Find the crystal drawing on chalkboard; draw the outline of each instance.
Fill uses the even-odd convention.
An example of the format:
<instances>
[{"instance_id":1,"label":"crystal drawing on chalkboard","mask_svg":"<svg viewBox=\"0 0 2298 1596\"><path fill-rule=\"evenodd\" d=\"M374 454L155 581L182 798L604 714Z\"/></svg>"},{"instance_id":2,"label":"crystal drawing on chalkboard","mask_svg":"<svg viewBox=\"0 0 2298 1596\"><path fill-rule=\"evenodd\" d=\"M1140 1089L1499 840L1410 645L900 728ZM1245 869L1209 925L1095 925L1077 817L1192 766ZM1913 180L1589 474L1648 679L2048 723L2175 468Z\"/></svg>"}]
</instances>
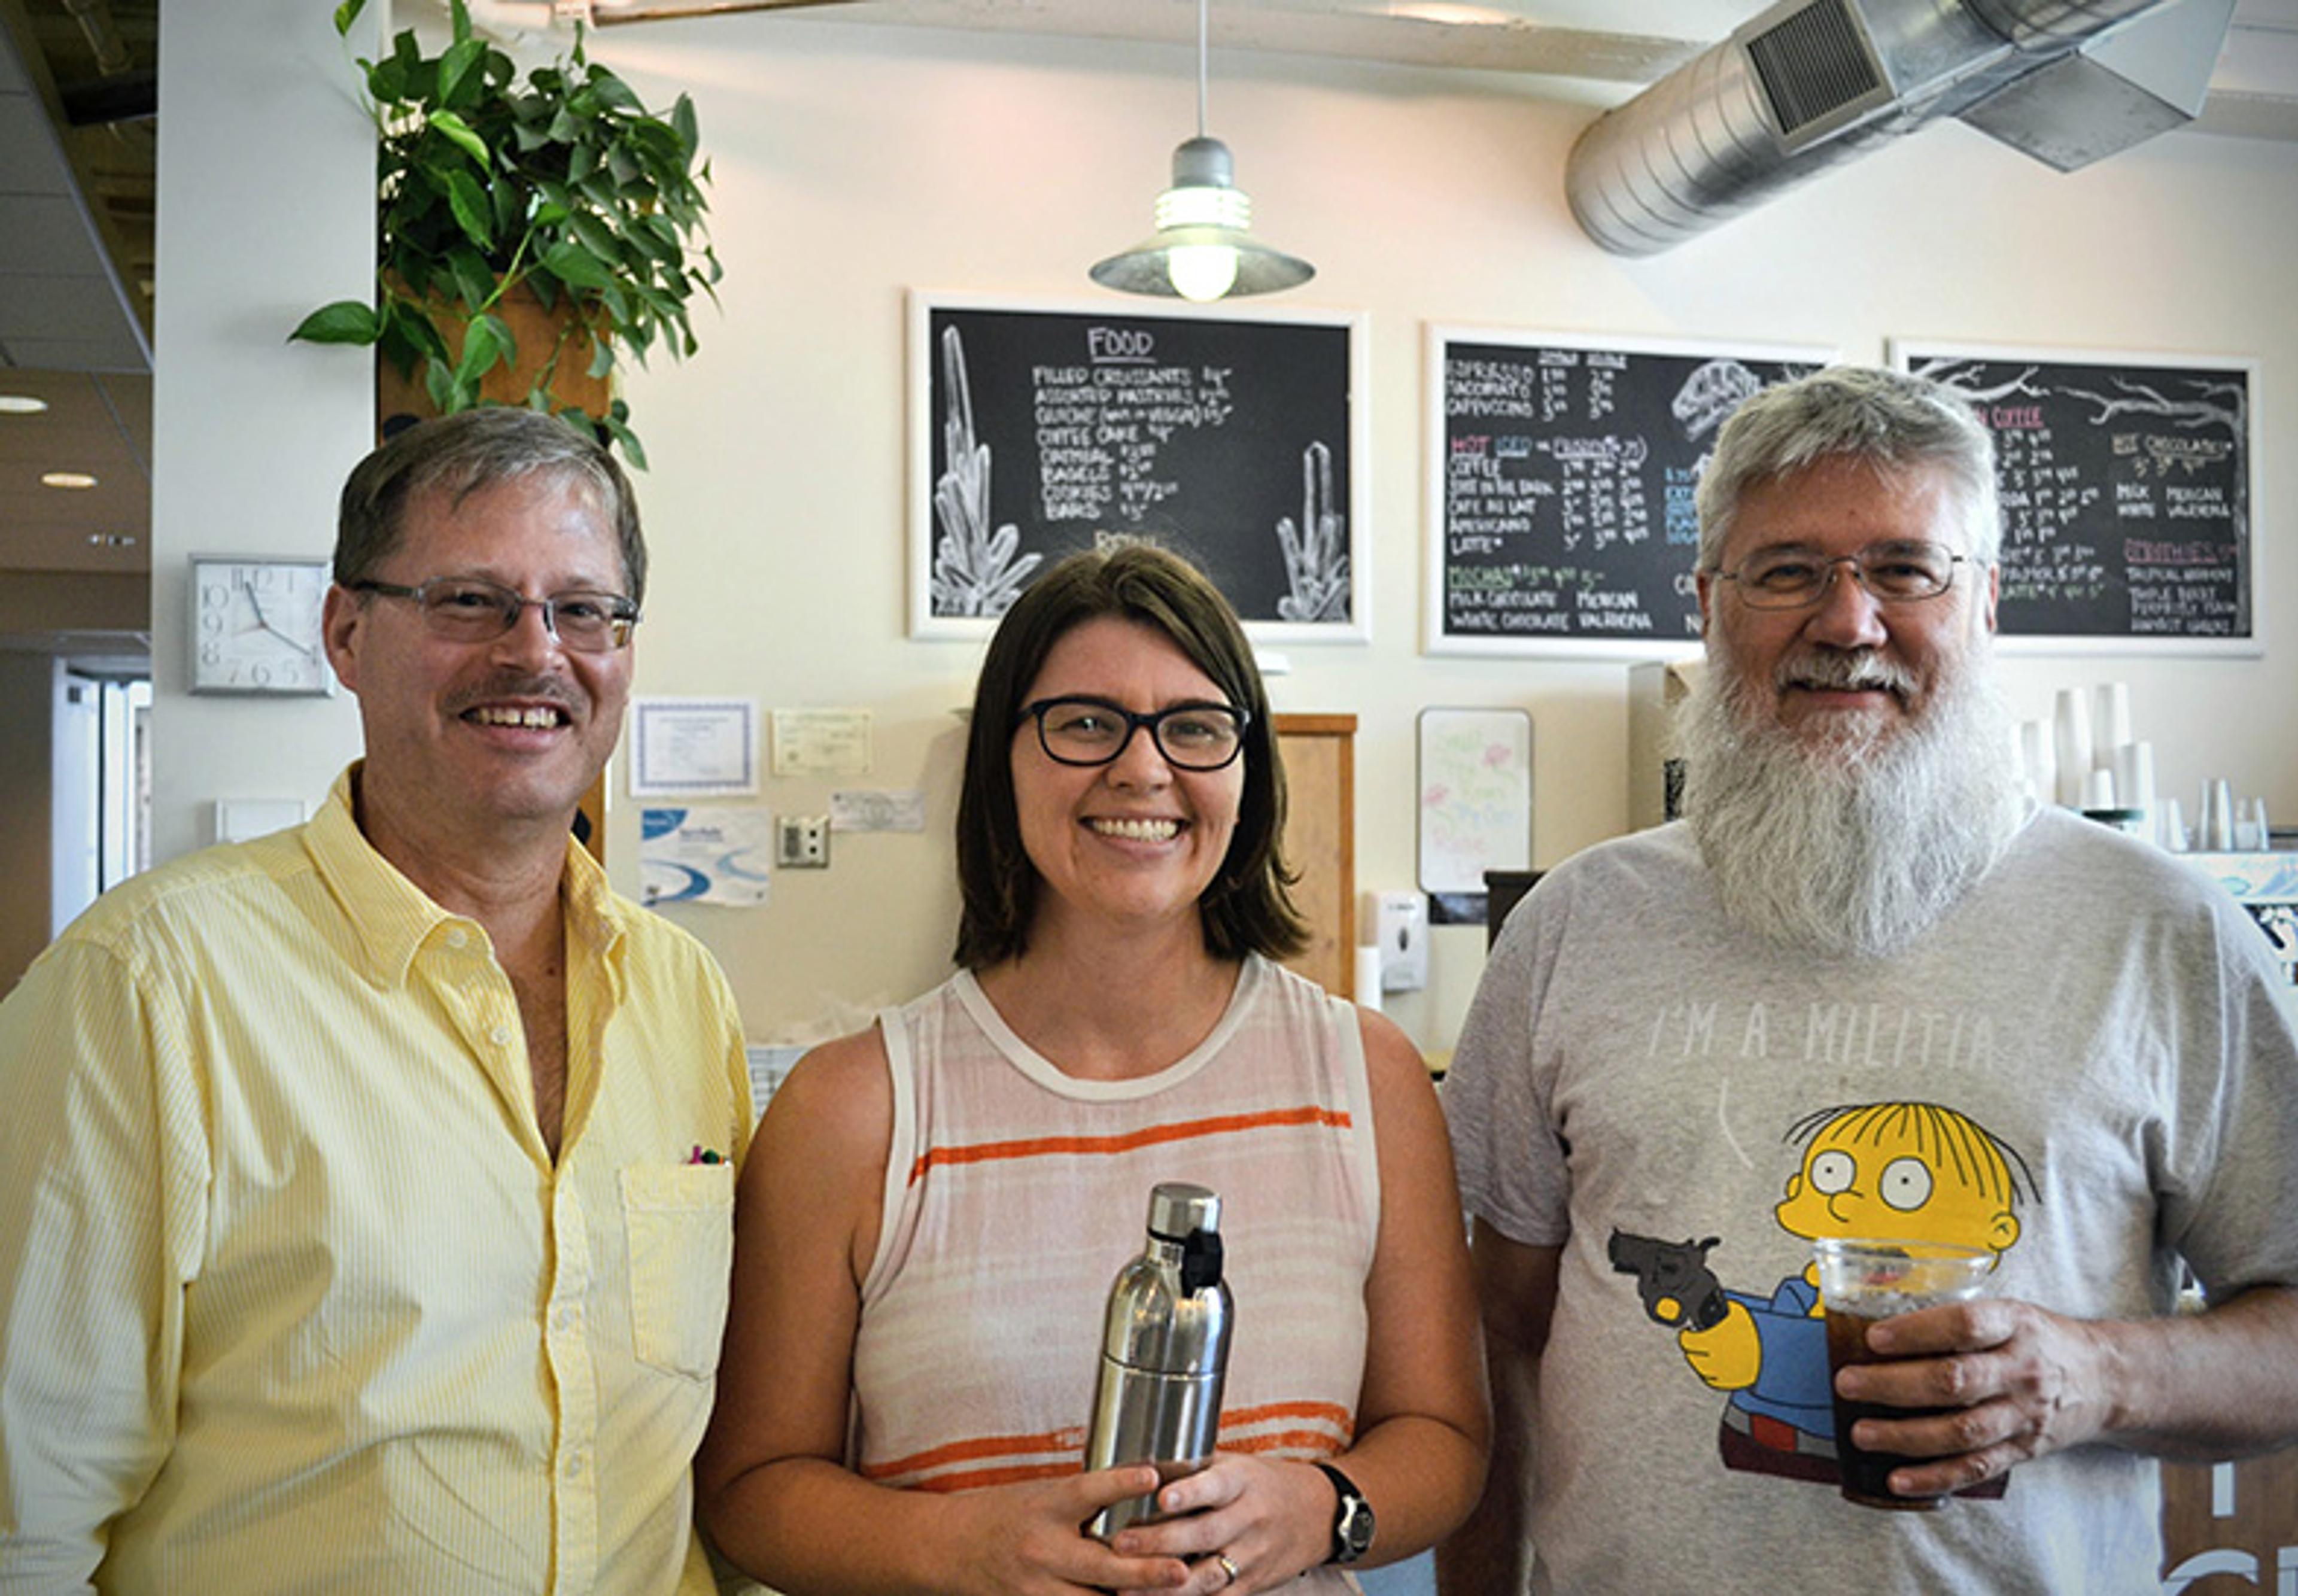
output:
<instances>
[{"instance_id":1,"label":"crystal drawing on chalkboard","mask_svg":"<svg viewBox=\"0 0 2298 1596\"><path fill-rule=\"evenodd\" d=\"M934 615L992 617L1002 616L1017 598L1025 579L1044 558L1036 552L1017 556L1020 532L1012 522L989 530L990 449L977 441L962 341L956 327L944 328L941 342L946 401L944 432L946 465L934 489L934 507L941 534L936 543L930 585Z\"/></svg>"},{"instance_id":2,"label":"crystal drawing on chalkboard","mask_svg":"<svg viewBox=\"0 0 2298 1596\"><path fill-rule=\"evenodd\" d=\"M1739 405L1763 387L1762 380L1744 363L1732 359L1714 359L1694 368L1672 401L1672 411L1690 439L1698 440L1718 426Z\"/></svg>"},{"instance_id":3,"label":"crystal drawing on chalkboard","mask_svg":"<svg viewBox=\"0 0 2298 1596\"><path fill-rule=\"evenodd\" d=\"M1302 461L1303 496L1302 521L1297 527L1291 516L1279 517L1277 532L1285 559L1289 592L1277 600L1279 617L1287 622L1346 622L1350 617L1351 570L1345 534L1345 518L1335 507L1330 449L1322 442L1312 442L1304 449Z\"/></svg>"}]
</instances>

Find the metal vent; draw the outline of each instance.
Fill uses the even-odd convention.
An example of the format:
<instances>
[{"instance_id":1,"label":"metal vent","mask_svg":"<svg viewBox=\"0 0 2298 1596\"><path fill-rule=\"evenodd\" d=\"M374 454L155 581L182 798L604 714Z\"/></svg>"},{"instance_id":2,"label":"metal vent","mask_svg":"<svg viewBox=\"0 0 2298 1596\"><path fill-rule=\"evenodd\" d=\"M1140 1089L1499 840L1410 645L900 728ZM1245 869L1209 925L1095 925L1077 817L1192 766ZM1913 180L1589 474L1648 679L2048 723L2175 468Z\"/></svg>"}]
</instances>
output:
<instances>
[{"instance_id":1,"label":"metal vent","mask_svg":"<svg viewBox=\"0 0 2298 1596\"><path fill-rule=\"evenodd\" d=\"M2167 124L2164 107L2189 115L2200 103L2237 0L1778 0L1724 39L1589 125L1575 143L1566 170L1566 196L1580 225L1601 247L1624 255L1655 255L1874 147L1955 116L2040 159L2071 165L2120 149Z\"/></svg>"},{"instance_id":2,"label":"metal vent","mask_svg":"<svg viewBox=\"0 0 2298 1596\"><path fill-rule=\"evenodd\" d=\"M1792 146L1820 124L1838 125L1846 115L1888 96L1889 88L1865 44L1863 32L1842 0L1819 0L1769 29L1747 39L1746 47L1783 140Z\"/></svg>"}]
</instances>

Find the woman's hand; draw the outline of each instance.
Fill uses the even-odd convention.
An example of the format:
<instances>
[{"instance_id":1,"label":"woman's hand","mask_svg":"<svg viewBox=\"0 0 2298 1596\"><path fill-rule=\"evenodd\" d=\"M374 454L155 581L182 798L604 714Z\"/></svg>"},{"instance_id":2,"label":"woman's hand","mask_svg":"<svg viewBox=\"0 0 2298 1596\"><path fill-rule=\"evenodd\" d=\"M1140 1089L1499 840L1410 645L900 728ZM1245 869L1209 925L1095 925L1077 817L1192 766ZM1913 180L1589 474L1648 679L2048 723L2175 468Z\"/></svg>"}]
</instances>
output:
<instances>
[{"instance_id":1,"label":"woman's hand","mask_svg":"<svg viewBox=\"0 0 2298 1596\"><path fill-rule=\"evenodd\" d=\"M982 1592L1029 1596L1079 1596L1113 1590L1166 1592L1191 1587L1192 1571L1177 1555L1161 1551L1115 1551L1083 1533L1081 1525L1106 1507L1156 1490L1158 1473L1147 1464L955 1493L945 1499L944 1542L953 1549L946 1587L952 1593Z\"/></svg>"},{"instance_id":2,"label":"woman's hand","mask_svg":"<svg viewBox=\"0 0 2298 1596\"><path fill-rule=\"evenodd\" d=\"M1222 1452L1206 1468L1165 1485L1157 1496L1158 1509L1170 1517L1155 1524L1129 1526L1115 1537L1114 1551L1128 1556L1159 1556L1184 1559L1189 1571L1184 1596L1209 1596L1217 1592L1253 1592L1277 1587L1325 1561L1330 1552L1336 1500L1334 1486L1314 1465L1301 1461Z\"/></svg>"}]
</instances>

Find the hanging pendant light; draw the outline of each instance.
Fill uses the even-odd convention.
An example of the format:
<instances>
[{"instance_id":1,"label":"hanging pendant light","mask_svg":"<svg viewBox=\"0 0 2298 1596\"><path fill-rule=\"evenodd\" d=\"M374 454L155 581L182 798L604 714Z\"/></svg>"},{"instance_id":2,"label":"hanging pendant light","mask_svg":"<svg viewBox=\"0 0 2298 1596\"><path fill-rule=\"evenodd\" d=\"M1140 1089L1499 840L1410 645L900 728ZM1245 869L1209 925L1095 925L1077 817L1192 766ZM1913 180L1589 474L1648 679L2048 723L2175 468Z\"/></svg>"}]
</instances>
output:
<instances>
[{"instance_id":1,"label":"hanging pendant light","mask_svg":"<svg viewBox=\"0 0 2298 1596\"><path fill-rule=\"evenodd\" d=\"M1208 0L1199 0L1197 136L1179 145L1173 157L1173 186L1159 196L1154 209L1155 233L1125 252L1094 265L1089 275L1102 285L1127 293L1179 297L1198 302L1288 289L1310 280L1315 269L1307 262L1257 243L1249 236L1251 200L1234 186L1232 156L1224 143L1205 134Z\"/></svg>"}]
</instances>

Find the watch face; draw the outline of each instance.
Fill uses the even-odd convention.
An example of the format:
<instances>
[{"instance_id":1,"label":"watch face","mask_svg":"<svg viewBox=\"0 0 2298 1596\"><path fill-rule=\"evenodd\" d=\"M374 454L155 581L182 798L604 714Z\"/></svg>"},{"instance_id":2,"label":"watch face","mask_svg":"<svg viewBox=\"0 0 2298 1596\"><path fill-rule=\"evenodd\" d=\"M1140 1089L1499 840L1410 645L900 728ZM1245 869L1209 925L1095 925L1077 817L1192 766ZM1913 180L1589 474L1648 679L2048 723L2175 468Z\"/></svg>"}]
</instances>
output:
<instances>
[{"instance_id":1,"label":"watch face","mask_svg":"<svg viewBox=\"0 0 2298 1596\"><path fill-rule=\"evenodd\" d=\"M330 580L328 563L320 560L194 558L192 690L203 692L286 695L325 695L333 691L334 678L322 645L321 608Z\"/></svg>"},{"instance_id":2,"label":"watch face","mask_svg":"<svg viewBox=\"0 0 2298 1596\"><path fill-rule=\"evenodd\" d=\"M1339 1564L1350 1564L1362 1558L1371 1546L1375 1533L1375 1518L1371 1505L1344 1474L1331 1465L1319 1461L1315 1464L1333 1483L1338 1498L1334 1529L1334 1548L1327 1561Z\"/></svg>"}]
</instances>

